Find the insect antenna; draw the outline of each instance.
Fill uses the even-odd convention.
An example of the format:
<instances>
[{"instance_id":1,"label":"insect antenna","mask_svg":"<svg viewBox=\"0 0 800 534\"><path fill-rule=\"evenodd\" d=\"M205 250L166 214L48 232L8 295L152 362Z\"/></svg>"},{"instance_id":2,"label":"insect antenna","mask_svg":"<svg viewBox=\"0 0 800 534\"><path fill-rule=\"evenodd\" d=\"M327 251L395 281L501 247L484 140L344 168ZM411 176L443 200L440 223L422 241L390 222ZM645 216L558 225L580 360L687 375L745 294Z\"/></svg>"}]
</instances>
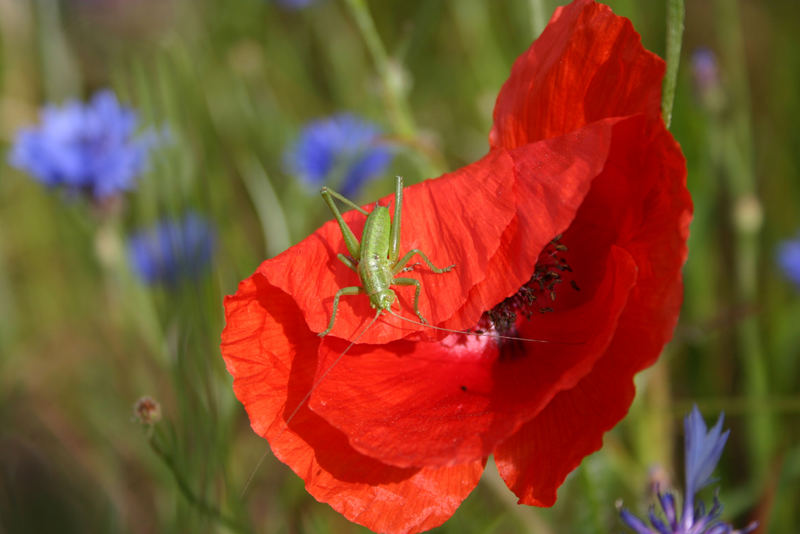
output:
<instances>
[{"instance_id":1,"label":"insect antenna","mask_svg":"<svg viewBox=\"0 0 800 534\"><path fill-rule=\"evenodd\" d=\"M276 441L288 428L290 423L301 408L308 400L317 387L324 379L327 375L340 361L343 357L374 324L380 316L381 309L377 309L374 317L369 323L350 343L337 357L336 359L322 374L312 385L310 389L290 414L286 420L283 427L275 439ZM269 452L269 447L267 447L249 476L240 494L240 498L244 497L255 475Z\"/></svg>"},{"instance_id":2,"label":"insect antenna","mask_svg":"<svg viewBox=\"0 0 800 534\"><path fill-rule=\"evenodd\" d=\"M414 324L442 331L461 334L470 335L491 337L510 340L543 343L547 343L567 345L581 345L585 343L581 342L577 342L535 339L510 336L506 336L498 334L485 332L474 332L451 329L420 322L401 316L388 308L387 311L392 315L404 321Z\"/></svg>"}]
</instances>

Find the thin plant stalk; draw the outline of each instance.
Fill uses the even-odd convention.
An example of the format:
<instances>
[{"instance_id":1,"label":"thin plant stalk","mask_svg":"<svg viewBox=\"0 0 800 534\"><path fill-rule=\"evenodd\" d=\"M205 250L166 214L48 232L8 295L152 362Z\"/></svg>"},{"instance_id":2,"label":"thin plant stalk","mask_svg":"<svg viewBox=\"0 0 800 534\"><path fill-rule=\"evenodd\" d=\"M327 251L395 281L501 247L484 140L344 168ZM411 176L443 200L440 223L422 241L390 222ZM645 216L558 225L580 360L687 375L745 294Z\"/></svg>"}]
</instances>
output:
<instances>
[{"instance_id":1,"label":"thin plant stalk","mask_svg":"<svg viewBox=\"0 0 800 534\"><path fill-rule=\"evenodd\" d=\"M759 236L762 224L762 209L758 198L754 168L752 127L750 118L749 95L741 21L737 4L729 0L716 0L715 7L718 36L720 40L721 63L729 84L730 108L724 116L717 117L714 134L720 138L721 149L717 155L717 165L728 190L732 204L732 224L735 241L734 257L736 302L743 306L753 306L758 302L759 292L757 275L760 251ZM747 415L750 462L754 480L763 482L768 472L775 434L771 416L765 408L769 387L768 373L757 316L744 317L736 329L736 339L744 373L744 388L751 405Z\"/></svg>"},{"instance_id":2,"label":"thin plant stalk","mask_svg":"<svg viewBox=\"0 0 800 534\"><path fill-rule=\"evenodd\" d=\"M77 65L63 31L61 19L60 4L49 0L37 0L36 7L40 29L37 33L41 55L42 79L46 97L51 101L58 101L70 96L74 97L79 95L80 82Z\"/></svg>"},{"instance_id":3,"label":"thin plant stalk","mask_svg":"<svg viewBox=\"0 0 800 534\"><path fill-rule=\"evenodd\" d=\"M503 504L507 507L509 512L515 516L523 528L522 532L533 534L555 534L546 521L533 508L519 505L513 493L509 492L508 488L496 469L493 465L488 464L481 479Z\"/></svg>"},{"instance_id":4,"label":"thin plant stalk","mask_svg":"<svg viewBox=\"0 0 800 534\"><path fill-rule=\"evenodd\" d=\"M547 24L545 0L529 0L529 4L531 15L531 26L534 39L539 37Z\"/></svg>"},{"instance_id":5,"label":"thin plant stalk","mask_svg":"<svg viewBox=\"0 0 800 534\"><path fill-rule=\"evenodd\" d=\"M248 528L222 513L219 509L213 506L195 494L191 488L187 480L183 475L173 455L162 447L160 442L164 441L162 433L156 427L149 437L149 442L152 449L170 471L180 492L191 506L203 514L223 525L232 531L245 534L251 532Z\"/></svg>"},{"instance_id":6,"label":"thin plant stalk","mask_svg":"<svg viewBox=\"0 0 800 534\"><path fill-rule=\"evenodd\" d=\"M370 55L374 63L383 86L384 96L393 128L398 136L409 139L418 139L418 133L415 121L406 97L406 91L403 71L399 64L390 58L374 24L373 19L367 6L365 0L344 0L348 7L363 37ZM426 154L426 171L433 176L443 173L443 166L439 158L433 158Z\"/></svg>"},{"instance_id":7,"label":"thin plant stalk","mask_svg":"<svg viewBox=\"0 0 800 534\"><path fill-rule=\"evenodd\" d=\"M391 60L377 31L365 0L346 0L347 5L354 18L377 69L383 85L384 93L390 113L393 126L397 133L402 136L414 137L416 133L416 125L405 98L403 85L398 66Z\"/></svg>"},{"instance_id":8,"label":"thin plant stalk","mask_svg":"<svg viewBox=\"0 0 800 534\"><path fill-rule=\"evenodd\" d=\"M668 129L671 123L672 113L677 81L677 76L680 58L684 28L685 9L684 0L667 0L666 56L666 71L662 88L662 112L665 123Z\"/></svg>"},{"instance_id":9,"label":"thin plant stalk","mask_svg":"<svg viewBox=\"0 0 800 534\"><path fill-rule=\"evenodd\" d=\"M253 202L262 229L262 233L265 243L265 248L268 257L273 257L287 249L291 244L289 228L285 212L265 170L256 157L242 154L236 160L245 186Z\"/></svg>"}]
</instances>

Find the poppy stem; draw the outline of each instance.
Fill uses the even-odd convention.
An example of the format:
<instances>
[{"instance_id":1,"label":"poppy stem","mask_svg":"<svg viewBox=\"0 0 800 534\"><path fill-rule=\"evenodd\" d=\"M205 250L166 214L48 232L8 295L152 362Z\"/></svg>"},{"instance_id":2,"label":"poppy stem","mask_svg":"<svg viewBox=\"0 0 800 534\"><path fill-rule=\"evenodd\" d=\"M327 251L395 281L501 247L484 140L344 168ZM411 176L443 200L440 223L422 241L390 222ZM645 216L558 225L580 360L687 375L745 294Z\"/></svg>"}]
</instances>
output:
<instances>
[{"instance_id":1,"label":"poppy stem","mask_svg":"<svg viewBox=\"0 0 800 534\"><path fill-rule=\"evenodd\" d=\"M365 0L344 0L348 7L363 37L370 55L378 71L382 83L387 106L395 133L402 138L416 139L418 135L417 127L406 98L407 88L406 74L401 65L388 54L375 26ZM443 163L425 154L427 162L427 172L434 176L443 173Z\"/></svg>"},{"instance_id":2,"label":"poppy stem","mask_svg":"<svg viewBox=\"0 0 800 534\"><path fill-rule=\"evenodd\" d=\"M529 0L529 5L531 13L531 26L534 40L540 36L546 25L548 20L546 16L546 10L544 4L544 0Z\"/></svg>"},{"instance_id":3,"label":"poppy stem","mask_svg":"<svg viewBox=\"0 0 800 534\"><path fill-rule=\"evenodd\" d=\"M684 27L685 9L684 0L668 0L667 5L666 54L666 71L663 83L662 94L662 112L665 123L668 129L671 123L672 112L675 94Z\"/></svg>"},{"instance_id":4,"label":"poppy stem","mask_svg":"<svg viewBox=\"0 0 800 534\"><path fill-rule=\"evenodd\" d=\"M364 0L345 0L365 41L368 50L374 62L382 81L393 124L398 134L405 136L413 136L416 132L416 125L405 100L402 73L399 66L390 58L381 40L367 6Z\"/></svg>"}]
</instances>

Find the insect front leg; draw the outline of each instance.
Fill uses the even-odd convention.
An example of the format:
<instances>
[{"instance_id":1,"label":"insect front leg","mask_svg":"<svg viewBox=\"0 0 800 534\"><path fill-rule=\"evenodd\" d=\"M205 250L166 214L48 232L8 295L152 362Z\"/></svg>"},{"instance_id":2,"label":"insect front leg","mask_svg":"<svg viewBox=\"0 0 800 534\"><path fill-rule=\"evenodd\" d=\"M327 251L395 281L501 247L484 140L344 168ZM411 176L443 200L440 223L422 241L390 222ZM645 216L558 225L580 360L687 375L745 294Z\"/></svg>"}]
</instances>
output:
<instances>
[{"instance_id":1,"label":"insect front leg","mask_svg":"<svg viewBox=\"0 0 800 534\"><path fill-rule=\"evenodd\" d=\"M412 285L416 287L415 291L414 302L414 310L416 314L422 323L427 323L427 320L424 318L419 309L419 298L421 289L421 285L419 280L411 278L396 278L392 280L392 285L401 285L408 286Z\"/></svg>"},{"instance_id":2,"label":"insect front leg","mask_svg":"<svg viewBox=\"0 0 800 534\"><path fill-rule=\"evenodd\" d=\"M320 192L321 195L336 219L340 227L346 246L352 257L359 258L361 249L360 242L342 217L340 212L333 199L335 198L359 211L365 215L369 215L366 211L342 195L324 186Z\"/></svg>"},{"instance_id":3,"label":"insect front leg","mask_svg":"<svg viewBox=\"0 0 800 534\"><path fill-rule=\"evenodd\" d=\"M338 308L339 300L342 295L356 295L364 292L363 288L359 286L350 286L338 290L334 297L332 313L328 327L322 332L318 334L319 337L323 337L329 333L333 328Z\"/></svg>"},{"instance_id":4,"label":"insect front leg","mask_svg":"<svg viewBox=\"0 0 800 534\"><path fill-rule=\"evenodd\" d=\"M455 267L455 264L440 269L435 266L423 252L418 249L412 249L403 256L393 267L392 274L395 275L404 269L405 266L415 254L419 255L434 273L440 274L449 271Z\"/></svg>"},{"instance_id":5,"label":"insect front leg","mask_svg":"<svg viewBox=\"0 0 800 534\"><path fill-rule=\"evenodd\" d=\"M340 253L340 254L337 255L338 259L348 267L353 270L353 271L358 272L357 266L355 260L352 258Z\"/></svg>"}]
</instances>

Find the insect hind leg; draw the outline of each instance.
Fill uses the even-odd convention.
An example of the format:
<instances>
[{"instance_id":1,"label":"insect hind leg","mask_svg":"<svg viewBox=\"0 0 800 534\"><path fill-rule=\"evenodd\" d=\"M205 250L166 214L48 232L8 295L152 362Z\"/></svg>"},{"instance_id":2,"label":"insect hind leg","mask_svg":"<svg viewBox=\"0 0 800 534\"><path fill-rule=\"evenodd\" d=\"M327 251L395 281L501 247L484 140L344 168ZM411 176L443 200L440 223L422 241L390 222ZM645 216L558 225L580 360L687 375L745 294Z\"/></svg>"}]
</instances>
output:
<instances>
[{"instance_id":1,"label":"insect hind leg","mask_svg":"<svg viewBox=\"0 0 800 534\"><path fill-rule=\"evenodd\" d=\"M342 295L356 295L365 291L361 286L349 286L338 290L334 297L331 319L326 330L318 334L319 337L323 337L329 333L333 329L338 308L339 300Z\"/></svg>"},{"instance_id":2,"label":"insect hind leg","mask_svg":"<svg viewBox=\"0 0 800 534\"><path fill-rule=\"evenodd\" d=\"M356 258L360 257L361 251L360 243L353 232L344 220L339 210L334 201L334 197L365 215L369 215L367 212L342 195L324 186L320 191L321 195L337 221L340 227L346 246L352 257Z\"/></svg>"},{"instance_id":3,"label":"insect hind leg","mask_svg":"<svg viewBox=\"0 0 800 534\"><path fill-rule=\"evenodd\" d=\"M355 261L351 258L340 253L337 256L340 261L353 271L358 272L357 266Z\"/></svg>"},{"instance_id":4,"label":"insect hind leg","mask_svg":"<svg viewBox=\"0 0 800 534\"><path fill-rule=\"evenodd\" d=\"M396 176L395 195L394 207L395 205L394 217L391 223L390 232L390 242L388 258L390 262L396 262L399 256L400 237L402 212L403 190L403 178L400 176Z\"/></svg>"},{"instance_id":5,"label":"insect hind leg","mask_svg":"<svg viewBox=\"0 0 800 534\"><path fill-rule=\"evenodd\" d=\"M442 268L437 268L421 250L417 249L412 249L405 254L393 267L392 274L395 275L404 269L405 266L415 254L419 255L430 268L435 273L439 274L447 272L454 268L455 264Z\"/></svg>"},{"instance_id":6,"label":"insect hind leg","mask_svg":"<svg viewBox=\"0 0 800 534\"><path fill-rule=\"evenodd\" d=\"M392 285L411 286L411 285L415 286L414 306L414 310L416 314L422 323L427 323L427 321L422 314L419 309L419 300L421 289L421 285L419 280L412 278L396 278L392 281Z\"/></svg>"}]
</instances>

